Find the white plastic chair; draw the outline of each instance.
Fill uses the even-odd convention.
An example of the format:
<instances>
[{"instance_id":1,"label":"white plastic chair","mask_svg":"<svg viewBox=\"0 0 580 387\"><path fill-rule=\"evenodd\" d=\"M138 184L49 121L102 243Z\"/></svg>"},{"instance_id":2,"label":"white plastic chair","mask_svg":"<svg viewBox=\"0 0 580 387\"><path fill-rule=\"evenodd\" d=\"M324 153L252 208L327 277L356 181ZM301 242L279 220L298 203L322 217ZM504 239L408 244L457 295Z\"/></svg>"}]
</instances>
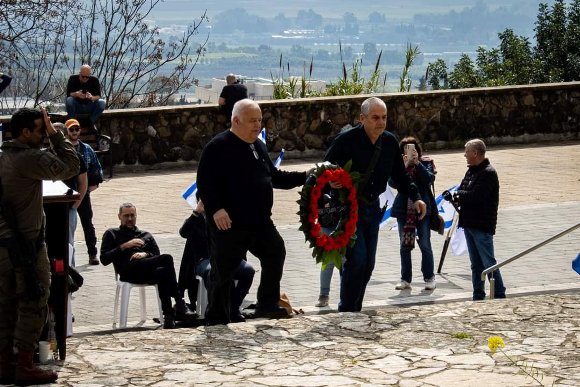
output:
<instances>
[{"instance_id":1,"label":"white plastic chair","mask_svg":"<svg viewBox=\"0 0 580 387\"><path fill-rule=\"evenodd\" d=\"M196 279L198 280L197 301L196 299L197 306L196 311L199 317L200 318L204 318L208 302L208 295L206 287L204 281L202 277L196 274Z\"/></svg>"},{"instance_id":2,"label":"white plastic chair","mask_svg":"<svg viewBox=\"0 0 580 387\"><path fill-rule=\"evenodd\" d=\"M197 318L205 318L205 312L207 308L208 302L208 293L204 281L202 277L198 275L195 276L198 281L197 301L196 299L197 306L196 311L199 317ZM237 286L239 280L234 280L234 286Z\"/></svg>"},{"instance_id":3,"label":"white plastic chair","mask_svg":"<svg viewBox=\"0 0 580 387\"><path fill-rule=\"evenodd\" d=\"M132 288L138 288L140 295L140 320L139 324L143 324L147 320L146 311L146 295L145 288L148 286L155 286L157 294L159 313L159 320L162 325L164 323L162 308L157 285L143 284L134 284L129 282L121 281L116 273L115 276L117 285L116 290L114 306L113 325L112 323L113 329L116 329L117 323L117 317L119 316L119 328L127 328L128 309L130 293ZM118 313L120 307L120 316ZM119 304L119 297L120 299L120 305Z\"/></svg>"}]
</instances>

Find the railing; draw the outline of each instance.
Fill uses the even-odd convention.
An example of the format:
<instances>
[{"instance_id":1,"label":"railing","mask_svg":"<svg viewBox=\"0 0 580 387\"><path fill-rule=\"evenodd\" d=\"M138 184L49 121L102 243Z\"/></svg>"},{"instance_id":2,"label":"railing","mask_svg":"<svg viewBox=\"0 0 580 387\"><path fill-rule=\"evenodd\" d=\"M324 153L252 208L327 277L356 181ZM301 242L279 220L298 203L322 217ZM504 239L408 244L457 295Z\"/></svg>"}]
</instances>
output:
<instances>
[{"instance_id":1,"label":"railing","mask_svg":"<svg viewBox=\"0 0 580 387\"><path fill-rule=\"evenodd\" d=\"M486 269L482 272L481 277L482 281L485 281L486 276L489 274L490 289L489 296L490 299L494 299L495 287L495 280L493 274L495 271L511 262L512 262L534 251L571 232L580 227L580 221L573 226L545 240L522 252L502 262L490 267Z\"/></svg>"}]
</instances>

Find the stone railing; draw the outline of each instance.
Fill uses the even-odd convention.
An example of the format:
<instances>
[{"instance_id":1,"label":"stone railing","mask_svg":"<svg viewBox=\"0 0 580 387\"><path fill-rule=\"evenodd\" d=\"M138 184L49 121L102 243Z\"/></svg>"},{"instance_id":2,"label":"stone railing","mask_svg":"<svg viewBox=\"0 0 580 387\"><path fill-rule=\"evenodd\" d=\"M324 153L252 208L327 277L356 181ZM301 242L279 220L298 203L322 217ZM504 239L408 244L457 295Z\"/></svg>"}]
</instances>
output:
<instances>
[{"instance_id":1,"label":"stone railing","mask_svg":"<svg viewBox=\"0 0 580 387\"><path fill-rule=\"evenodd\" d=\"M401 137L412 134L418 137L427 149L462 147L467 139L478 137L490 144L528 143L545 141L578 140L580 130L580 82L566 83L405 93L374 94L386 102L388 109L388 129ZM217 133L226 128L226 117L217 105L187 105L185 106L105 111L98 124L101 131L113 139L115 163L150 165L170 161L185 161L198 160L204 145ZM320 156L334 136L342 129L357 122L362 101L369 95L266 101L259 102L263 113L263 125L267 130L267 143L270 151L276 153L284 147L291 158ZM0 117L0 121L7 123L10 117Z\"/></svg>"}]
</instances>

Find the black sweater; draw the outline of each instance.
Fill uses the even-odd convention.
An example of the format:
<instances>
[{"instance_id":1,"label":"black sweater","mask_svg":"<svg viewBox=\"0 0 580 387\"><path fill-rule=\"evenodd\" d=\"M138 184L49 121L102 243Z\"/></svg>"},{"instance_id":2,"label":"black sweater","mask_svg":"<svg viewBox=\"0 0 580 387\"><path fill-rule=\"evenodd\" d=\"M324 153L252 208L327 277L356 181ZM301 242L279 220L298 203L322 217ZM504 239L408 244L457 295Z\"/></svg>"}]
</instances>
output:
<instances>
[{"instance_id":1,"label":"black sweater","mask_svg":"<svg viewBox=\"0 0 580 387\"><path fill-rule=\"evenodd\" d=\"M269 224L271 220L271 211L273 203L273 188L289 189L303 185L306 179L306 172L286 172L278 170L273 164L268 155L265 145L258 139L252 144L248 144L228 130L217 135L207 144L202 153L198 169L197 180L199 192L205 207L208 221L213 221L213 215L222 208L226 210L232 222L232 227L257 226ZM251 145L255 148L257 159L254 154Z\"/></svg>"}]
</instances>

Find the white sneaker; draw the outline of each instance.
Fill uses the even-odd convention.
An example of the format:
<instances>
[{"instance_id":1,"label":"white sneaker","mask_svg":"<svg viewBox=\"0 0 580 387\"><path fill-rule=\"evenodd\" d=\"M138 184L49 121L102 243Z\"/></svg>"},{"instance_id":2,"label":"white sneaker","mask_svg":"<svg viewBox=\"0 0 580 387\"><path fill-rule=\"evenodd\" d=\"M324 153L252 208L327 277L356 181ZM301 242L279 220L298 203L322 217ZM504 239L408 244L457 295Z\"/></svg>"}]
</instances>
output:
<instances>
[{"instance_id":1,"label":"white sneaker","mask_svg":"<svg viewBox=\"0 0 580 387\"><path fill-rule=\"evenodd\" d=\"M395 286L395 289L398 290L411 289L411 283L410 283L406 281L402 280Z\"/></svg>"},{"instance_id":2,"label":"white sneaker","mask_svg":"<svg viewBox=\"0 0 580 387\"><path fill-rule=\"evenodd\" d=\"M315 305L315 307L327 307L329 303L329 296L320 295L318 301Z\"/></svg>"},{"instance_id":3,"label":"white sneaker","mask_svg":"<svg viewBox=\"0 0 580 387\"><path fill-rule=\"evenodd\" d=\"M435 290L436 288L436 282L434 278L433 279L425 281L425 290Z\"/></svg>"}]
</instances>

